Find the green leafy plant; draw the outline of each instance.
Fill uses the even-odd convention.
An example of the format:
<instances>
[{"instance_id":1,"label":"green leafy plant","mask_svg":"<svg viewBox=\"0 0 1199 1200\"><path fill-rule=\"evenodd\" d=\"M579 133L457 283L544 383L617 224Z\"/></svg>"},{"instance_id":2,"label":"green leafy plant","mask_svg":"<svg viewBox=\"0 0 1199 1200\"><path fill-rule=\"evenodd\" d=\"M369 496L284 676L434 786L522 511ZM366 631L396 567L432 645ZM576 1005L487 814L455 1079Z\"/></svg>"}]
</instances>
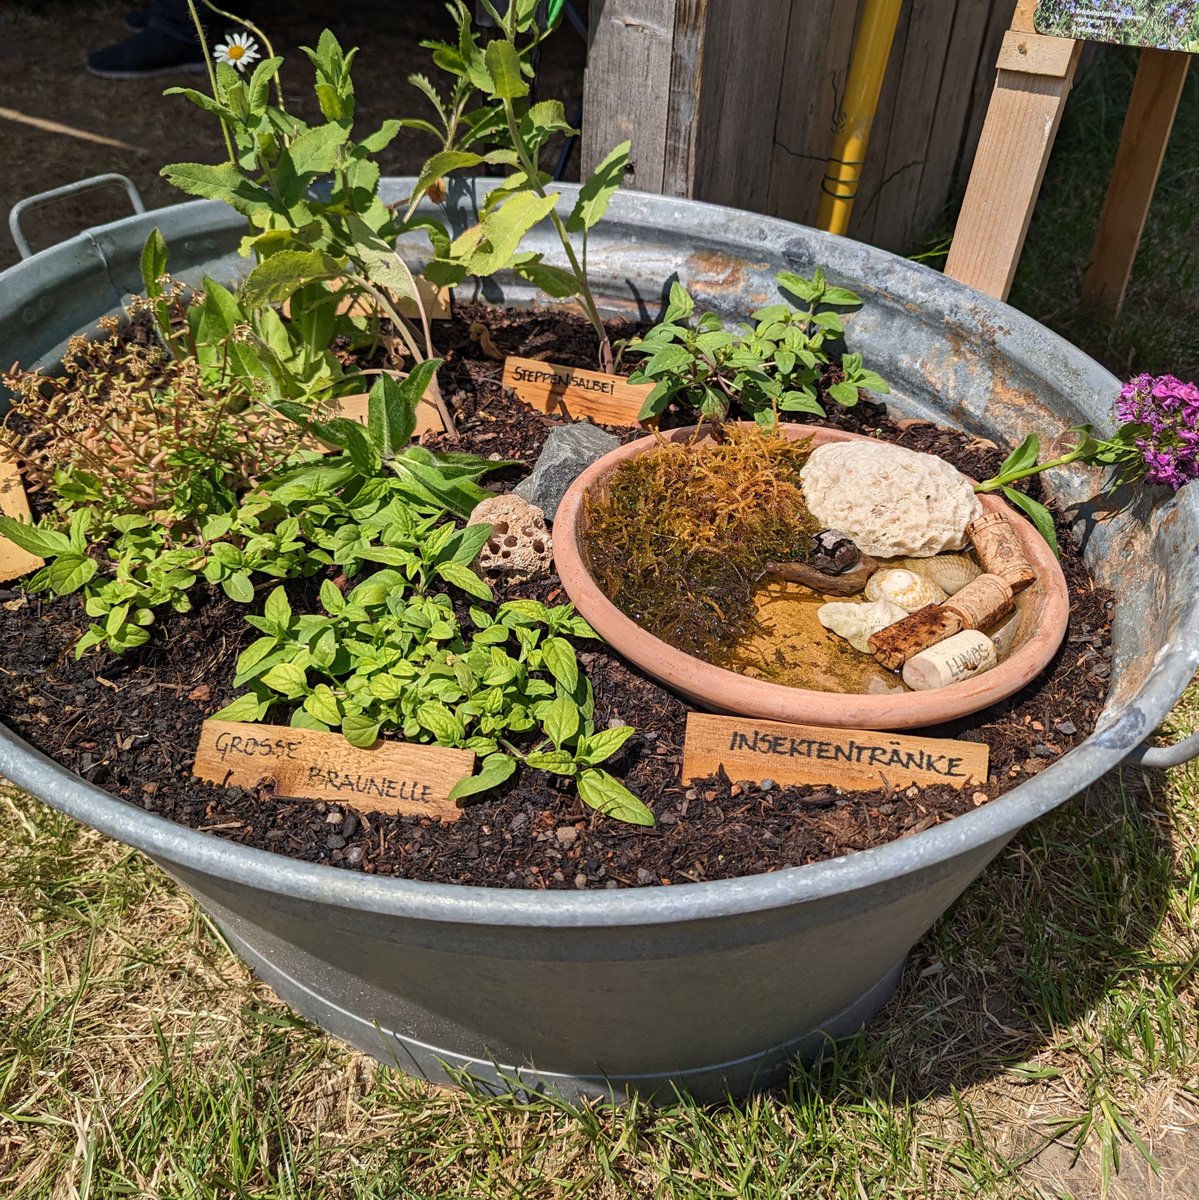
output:
<instances>
[{"instance_id":1,"label":"green leafy plant","mask_svg":"<svg viewBox=\"0 0 1199 1200\"><path fill-rule=\"evenodd\" d=\"M612 348L589 283L587 268L589 231L602 219L625 174L630 146L626 141L612 150L583 184L571 213L564 219L556 210L561 194L551 191L552 177L539 166L541 153L554 134L575 135L560 100L531 101L532 52L550 31L537 24L537 0L513 0L502 12L488 0L482 2L498 26L498 35L484 46L478 43L467 4L457 0L449 7L459 26L456 44L436 41L421 43L432 50L435 64L451 78L448 96L444 100L424 75L409 77L434 107L441 128L423 120L406 122L438 138L442 148L424 164L407 208L410 220L420 200L452 172L489 164L509 167L510 174L488 194L479 222L450 243L438 246L425 274L439 283L456 283L467 275L486 276L508 268L556 298L578 296L599 341L599 363L606 372L614 369ZM545 263L541 255L517 249L527 232L548 217L557 233L568 268Z\"/></svg>"},{"instance_id":2,"label":"green leafy plant","mask_svg":"<svg viewBox=\"0 0 1199 1200\"><path fill-rule=\"evenodd\" d=\"M257 721L279 706L289 707L292 726L322 730L340 729L352 744L371 747L385 729L397 729L408 740L471 749L482 758L480 773L461 781L451 794L454 800L493 789L508 780L519 762L575 781L582 801L614 818L641 824L654 823L647 807L601 767L633 733L631 726L595 731L593 695L568 636L596 636L568 604L552 608L532 600L510 601L492 612L476 605L469 610L474 633L464 632L448 595L425 590L437 579L489 600L491 591L469 568L490 527L442 525L423 543L423 562L374 572L345 594L328 579L321 586L322 613L294 614L282 587L269 594L261 614L246 618L262 634L239 657L234 685L249 689L215 715L219 719Z\"/></svg>"},{"instance_id":3,"label":"green leafy plant","mask_svg":"<svg viewBox=\"0 0 1199 1200\"><path fill-rule=\"evenodd\" d=\"M704 420L723 421L731 415L751 417L767 428L773 424L779 412L802 412L825 415L821 402L825 397L849 408L857 403L862 389L884 394L890 390L881 376L864 368L861 355L843 352L837 365L829 360L829 344L843 336L844 324L836 309L857 306L861 299L847 289L830 285L818 268L810 280L786 271L776 277L781 288L801 300L803 305L771 305L752 314L755 323L732 332L712 313L695 314L694 300L681 284L673 283L663 320L627 349L647 356L629 382L654 384L639 415L644 422L658 418L674 403L695 410Z\"/></svg>"}]
</instances>

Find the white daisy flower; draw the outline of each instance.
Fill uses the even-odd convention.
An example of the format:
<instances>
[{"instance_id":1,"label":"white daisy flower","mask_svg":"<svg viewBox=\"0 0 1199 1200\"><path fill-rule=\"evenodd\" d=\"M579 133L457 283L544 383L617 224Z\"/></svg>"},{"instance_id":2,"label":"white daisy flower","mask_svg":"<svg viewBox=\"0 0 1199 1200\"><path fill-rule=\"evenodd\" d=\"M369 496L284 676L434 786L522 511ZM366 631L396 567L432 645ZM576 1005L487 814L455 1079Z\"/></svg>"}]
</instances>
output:
<instances>
[{"instance_id":1,"label":"white daisy flower","mask_svg":"<svg viewBox=\"0 0 1199 1200\"><path fill-rule=\"evenodd\" d=\"M235 68L240 72L261 56L257 43L251 36L245 33L232 33L225 42L217 44L214 48L214 54L217 62L226 64Z\"/></svg>"}]
</instances>

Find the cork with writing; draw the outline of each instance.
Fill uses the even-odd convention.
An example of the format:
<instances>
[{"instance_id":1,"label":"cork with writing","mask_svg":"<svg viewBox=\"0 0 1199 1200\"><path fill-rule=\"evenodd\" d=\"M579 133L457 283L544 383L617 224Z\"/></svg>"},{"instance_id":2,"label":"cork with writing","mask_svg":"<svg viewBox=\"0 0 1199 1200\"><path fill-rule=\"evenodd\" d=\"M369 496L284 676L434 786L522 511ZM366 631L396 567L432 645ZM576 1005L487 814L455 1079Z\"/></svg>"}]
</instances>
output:
<instances>
[{"instance_id":1,"label":"cork with writing","mask_svg":"<svg viewBox=\"0 0 1199 1200\"><path fill-rule=\"evenodd\" d=\"M204 721L192 773L215 784L253 789L266 786L282 797L341 803L365 812L436 817L444 822L457 820L462 810L448 796L455 784L474 771L475 754L471 751L395 741L380 741L367 750L353 746L339 733L306 730L292 727L211 720Z\"/></svg>"},{"instance_id":2,"label":"cork with writing","mask_svg":"<svg viewBox=\"0 0 1199 1200\"><path fill-rule=\"evenodd\" d=\"M768 777L781 784L829 785L845 790L873 790L884 786L947 785L959 788L986 783L990 749L984 744L954 740L911 737L881 732L779 723L748 717L727 717L693 713L688 715L684 749L683 776L685 781L711 776L721 765L732 780L760 780Z\"/></svg>"},{"instance_id":3,"label":"cork with writing","mask_svg":"<svg viewBox=\"0 0 1199 1200\"><path fill-rule=\"evenodd\" d=\"M504 361L503 385L513 390L527 404L540 411L578 419L588 416L598 423L619 426L637 426L639 413L653 384L630 384L624 377L511 356Z\"/></svg>"},{"instance_id":4,"label":"cork with writing","mask_svg":"<svg viewBox=\"0 0 1199 1200\"><path fill-rule=\"evenodd\" d=\"M0 513L17 520L30 521L31 515L19 471L15 462L0 453ZM44 560L18 546L4 537L0 537L0 582L14 580L40 568L44 565Z\"/></svg>"}]
</instances>

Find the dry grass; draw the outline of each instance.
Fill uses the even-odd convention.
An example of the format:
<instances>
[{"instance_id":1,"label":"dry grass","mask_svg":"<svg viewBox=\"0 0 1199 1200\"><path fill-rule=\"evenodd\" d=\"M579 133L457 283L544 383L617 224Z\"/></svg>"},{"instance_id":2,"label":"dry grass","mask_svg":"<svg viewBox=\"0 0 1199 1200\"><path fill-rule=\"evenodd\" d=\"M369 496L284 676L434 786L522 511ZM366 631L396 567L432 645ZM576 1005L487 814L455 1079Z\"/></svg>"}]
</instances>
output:
<instances>
[{"instance_id":1,"label":"dry grass","mask_svg":"<svg viewBox=\"0 0 1199 1200\"><path fill-rule=\"evenodd\" d=\"M30 800L7 793L0 808L1 912L0 1193L18 1200L85 1197L521 1197L954 1197L1191 1198L1199 1180L1199 775L1189 767L1164 776L1125 770L1024 832L916 950L899 993L877 1021L815 1070L798 1070L788 1087L737 1106L604 1109L495 1101L431 1088L387 1071L294 1018L229 954L218 933L153 865ZM1199 692L1194 690L1175 718L1185 728L1196 722Z\"/></svg>"}]
</instances>

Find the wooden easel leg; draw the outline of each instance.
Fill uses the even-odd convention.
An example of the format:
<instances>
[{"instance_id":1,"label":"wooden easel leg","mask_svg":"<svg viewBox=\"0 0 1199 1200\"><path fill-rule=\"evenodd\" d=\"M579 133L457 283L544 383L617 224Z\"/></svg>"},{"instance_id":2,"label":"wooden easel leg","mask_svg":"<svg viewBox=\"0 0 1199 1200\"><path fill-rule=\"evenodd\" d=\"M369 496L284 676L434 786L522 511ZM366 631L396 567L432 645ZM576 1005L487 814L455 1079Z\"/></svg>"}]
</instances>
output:
<instances>
[{"instance_id":1,"label":"wooden easel leg","mask_svg":"<svg viewBox=\"0 0 1199 1200\"><path fill-rule=\"evenodd\" d=\"M1137 74L1086 277L1082 289L1082 302L1093 311L1115 316L1122 305L1188 71L1190 54L1146 48L1141 52Z\"/></svg>"},{"instance_id":2,"label":"wooden easel leg","mask_svg":"<svg viewBox=\"0 0 1199 1200\"><path fill-rule=\"evenodd\" d=\"M1036 0L1017 0L1014 17L999 54L997 77L944 273L1003 300L1007 297L1081 50L1081 43L1037 34L1034 28Z\"/></svg>"},{"instance_id":3,"label":"wooden easel leg","mask_svg":"<svg viewBox=\"0 0 1199 1200\"><path fill-rule=\"evenodd\" d=\"M1006 36L1000 56L998 75L944 273L1001 299L1007 298L1081 50L1081 43L1012 29Z\"/></svg>"}]
</instances>

